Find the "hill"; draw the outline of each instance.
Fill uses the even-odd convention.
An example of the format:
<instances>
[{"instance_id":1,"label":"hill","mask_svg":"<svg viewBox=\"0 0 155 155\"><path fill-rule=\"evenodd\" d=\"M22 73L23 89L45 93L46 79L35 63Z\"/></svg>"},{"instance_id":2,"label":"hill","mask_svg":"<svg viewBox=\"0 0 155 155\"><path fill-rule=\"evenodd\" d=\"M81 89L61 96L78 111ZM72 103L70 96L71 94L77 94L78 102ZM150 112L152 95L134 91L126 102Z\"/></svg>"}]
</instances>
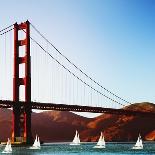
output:
<instances>
[{"instance_id":1,"label":"hill","mask_svg":"<svg viewBox=\"0 0 155 155\"><path fill-rule=\"evenodd\" d=\"M45 111L47 112L35 113L33 111L32 116L32 133L35 138L35 134L38 134L42 140L46 141L47 142L52 141L56 142L57 141L70 141L73 137L75 133L75 130L81 131L86 129L86 125L91 119L80 116L75 114L71 112L50 111L49 111ZM7 138L11 136L12 115L12 111L8 109L0 109L0 141L6 141Z\"/></svg>"},{"instance_id":2,"label":"hill","mask_svg":"<svg viewBox=\"0 0 155 155\"><path fill-rule=\"evenodd\" d=\"M151 118L138 116L136 116L116 115L106 114L101 115L101 116L94 118L94 120L88 123L87 126L88 130L84 131L81 133L82 137L86 137L84 139L84 141L96 141L98 138L100 133L98 132L102 131L104 132L105 138L108 141L134 141L136 140L139 133L141 133L143 139L146 140L154 140L155 138L155 124L153 123L155 120L155 118ZM125 109L132 110L152 112L155 112L155 105L151 103L145 103L139 103L133 104L127 107L125 107Z\"/></svg>"},{"instance_id":3,"label":"hill","mask_svg":"<svg viewBox=\"0 0 155 155\"><path fill-rule=\"evenodd\" d=\"M75 130L81 131L86 130L86 125L91 119L80 116L75 114L71 112L50 111L49 111L47 112L37 113L33 113L32 116L32 127L33 135L37 132L41 138L42 139L46 141L51 141L51 140L55 142L58 141L70 141L73 139L75 132Z\"/></svg>"}]
</instances>

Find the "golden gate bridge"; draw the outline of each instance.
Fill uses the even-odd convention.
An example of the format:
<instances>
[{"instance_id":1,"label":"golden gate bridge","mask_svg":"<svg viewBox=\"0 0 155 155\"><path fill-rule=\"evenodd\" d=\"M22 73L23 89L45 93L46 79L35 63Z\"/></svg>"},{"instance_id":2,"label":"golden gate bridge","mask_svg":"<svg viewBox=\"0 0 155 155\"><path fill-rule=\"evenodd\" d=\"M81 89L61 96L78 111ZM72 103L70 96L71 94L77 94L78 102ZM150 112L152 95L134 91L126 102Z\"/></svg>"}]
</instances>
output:
<instances>
[{"instance_id":1,"label":"golden gate bridge","mask_svg":"<svg viewBox=\"0 0 155 155\"><path fill-rule=\"evenodd\" d=\"M155 113L130 110L124 107L131 105L131 103L102 86L102 85L91 77L78 67L57 49L33 24L28 21L19 24L16 23L0 30L0 40L1 44L0 51L0 66L3 66L0 72L1 77L0 78L0 108L12 108L13 112L12 127L12 141L17 142L32 143L31 124L31 117L32 109L47 110L72 111L81 112L103 113L107 113L125 115L136 115L154 117ZM34 35L31 31L30 28L33 28Z\"/></svg>"}]
</instances>

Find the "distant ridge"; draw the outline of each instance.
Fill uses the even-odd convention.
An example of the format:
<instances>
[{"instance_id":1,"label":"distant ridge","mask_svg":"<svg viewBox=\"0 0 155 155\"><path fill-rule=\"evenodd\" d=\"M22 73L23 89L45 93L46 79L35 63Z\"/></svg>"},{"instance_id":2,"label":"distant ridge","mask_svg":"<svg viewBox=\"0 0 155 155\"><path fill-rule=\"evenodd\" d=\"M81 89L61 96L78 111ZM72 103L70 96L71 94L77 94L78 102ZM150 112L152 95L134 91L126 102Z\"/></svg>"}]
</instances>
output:
<instances>
[{"instance_id":1,"label":"distant ridge","mask_svg":"<svg viewBox=\"0 0 155 155\"><path fill-rule=\"evenodd\" d=\"M85 136L84 140L87 141L95 141L98 139L100 130L101 131L103 131L105 136L105 140L110 141L134 141L136 140L139 133L141 133L143 139L146 140L151 140L151 138L154 140L152 137L153 136L154 136L155 132L151 134L151 136L150 133L155 130L155 124L152 122L155 122L155 118L151 118L138 116L132 116L118 115L106 114L101 115L101 116L94 118L94 120L87 124L88 130L83 132L82 135ZM125 109L132 110L152 112L155 112L155 105L152 103L142 102L144 103L136 103L129 106L125 107ZM151 137L149 137L148 138L148 134L150 135Z\"/></svg>"},{"instance_id":2,"label":"distant ridge","mask_svg":"<svg viewBox=\"0 0 155 155\"><path fill-rule=\"evenodd\" d=\"M143 140L155 140L155 118L151 118L135 116L116 115L108 114L104 114L95 118L86 118L75 114L71 112L49 111L45 112L37 113L32 113L32 127L33 137L37 133L41 139L46 142L68 141L72 141L76 128L79 132L81 141L97 141L100 135L100 132L103 131L106 141L135 141L140 131ZM0 109L0 141L4 141L11 136L12 110L7 109ZM151 112L155 112L155 105L152 103L144 102L142 103L136 103L129 106L125 107L125 109L132 110L137 110Z\"/></svg>"}]
</instances>

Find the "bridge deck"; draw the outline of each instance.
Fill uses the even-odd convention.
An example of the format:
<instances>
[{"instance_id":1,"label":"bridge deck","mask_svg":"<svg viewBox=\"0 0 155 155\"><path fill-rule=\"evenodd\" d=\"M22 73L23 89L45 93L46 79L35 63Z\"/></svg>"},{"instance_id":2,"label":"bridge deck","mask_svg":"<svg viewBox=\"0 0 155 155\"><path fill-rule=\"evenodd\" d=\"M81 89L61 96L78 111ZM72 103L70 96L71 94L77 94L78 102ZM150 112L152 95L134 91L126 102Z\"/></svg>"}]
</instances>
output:
<instances>
[{"instance_id":1,"label":"bridge deck","mask_svg":"<svg viewBox=\"0 0 155 155\"><path fill-rule=\"evenodd\" d=\"M18 104L19 106L30 107L32 109L45 110L49 110L66 111L84 112L99 113L107 113L111 114L126 115L138 115L142 116L155 117L155 112L146 112L130 110L122 109L114 109L110 108L96 107L87 106L75 105L55 104L56 103L45 103L31 102L31 104L29 104L25 102L21 101L16 104L14 101L10 101L6 100L4 101L0 100L0 108L12 108L13 106Z\"/></svg>"}]
</instances>

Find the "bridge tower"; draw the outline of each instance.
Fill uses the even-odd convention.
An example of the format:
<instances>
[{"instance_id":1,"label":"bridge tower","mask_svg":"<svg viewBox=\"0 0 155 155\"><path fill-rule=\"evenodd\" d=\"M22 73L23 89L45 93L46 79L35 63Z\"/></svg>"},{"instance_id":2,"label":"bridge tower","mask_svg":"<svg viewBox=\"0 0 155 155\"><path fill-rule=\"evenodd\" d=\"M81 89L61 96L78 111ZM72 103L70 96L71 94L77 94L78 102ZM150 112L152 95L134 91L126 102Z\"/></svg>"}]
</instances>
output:
<instances>
[{"instance_id":1,"label":"bridge tower","mask_svg":"<svg viewBox=\"0 0 155 155\"><path fill-rule=\"evenodd\" d=\"M14 66L13 85L13 99L14 103L13 110L13 115L12 134L12 141L15 142L19 142L30 143L32 142L31 125L31 67L30 62L31 64L30 57L30 25L29 20L25 22L20 24L15 23L14 26ZM23 85L24 87L24 96L25 106L19 104L20 94L20 86ZM20 64L24 65L24 77L19 77L20 75ZM22 40L19 39L19 33L20 31L24 31L25 36L26 37ZM20 56L20 52L23 52L19 47L20 47L22 46L24 47L24 56Z\"/></svg>"}]
</instances>

